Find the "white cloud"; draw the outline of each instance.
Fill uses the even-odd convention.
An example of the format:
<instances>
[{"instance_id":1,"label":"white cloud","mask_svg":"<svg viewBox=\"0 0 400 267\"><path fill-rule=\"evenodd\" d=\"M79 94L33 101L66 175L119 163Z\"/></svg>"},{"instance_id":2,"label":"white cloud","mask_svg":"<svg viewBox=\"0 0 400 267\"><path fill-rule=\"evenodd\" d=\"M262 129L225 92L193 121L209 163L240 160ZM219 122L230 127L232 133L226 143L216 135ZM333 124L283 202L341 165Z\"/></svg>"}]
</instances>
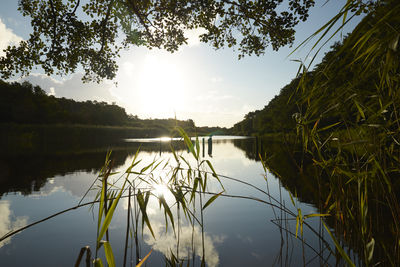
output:
<instances>
[{"instance_id":1,"label":"white cloud","mask_svg":"<svg viewBox=\"0 0 400 267\"><path fill-rule=\"evenodd\" d=\"M18 43L22 40L23 40L21 37L15 34L14 34L12 30L6 27L6 26L0 18L0 56L5 56L5 53L2 51L5 49L10 45L14 45Z\"/></svg>"},{"instance_id":2,"label":"white cloud","mask_svg":"<svg viewBox=\"0 0 400 267\"><path fill-rule=\"evenodd\" d=\"M192 255L192 241L195 248L196 255L200 257L202 256L202 234L199 226L195 226L193 230L191 226L184 226L180 228L179 251L179 257L188 260L187 256ZM175 234L172 232L165 232L165 227L161 224L154 224L152 229L155 229L155 240L147 233L145 240L145 242L155 250L162 252L165 256L171 256L171 251L176 252L178 243ZM205 258L207 266L214 267L219 265L219 256L214 244L222 244L226 238L223 236L212 236L206 233L204 235Z\"/></svg>"},{"instance_id":3,"label":"white cloud","mask_svg":"<svg viewBox=\"0 0 400 267\"><path fill-rule=\"evenodd\" d=\"M19 26L21 25L21 21L12 17L9 17L5 19L7 22L7 23L15 26Z\"/></svg>"},{"instance_id":4,"label":"white cloud","mask_svg":"<svg viewBox=\"0 0 400 267\"><path fill-rule=\"evenodd\" d=\"M16 217L14 217L10 209L10 205L9 201L0 201L0 237L13 230L18 229L26 225L27 225L28 217L24 216ZM11 237L8 238L0 242L0 248L7 244L11 243Z\"/></svg>"},{"instance_id":5,"label":"white cloud","mask_svg":"<svg viewBox=\"0 0 400 267\"><path fill-rule=\"evenodd\" d=\"M55 96L55 88L54 87L50 87L49 90L51 91L47 94L50 95Z\"/></svg>"}]
</instances>

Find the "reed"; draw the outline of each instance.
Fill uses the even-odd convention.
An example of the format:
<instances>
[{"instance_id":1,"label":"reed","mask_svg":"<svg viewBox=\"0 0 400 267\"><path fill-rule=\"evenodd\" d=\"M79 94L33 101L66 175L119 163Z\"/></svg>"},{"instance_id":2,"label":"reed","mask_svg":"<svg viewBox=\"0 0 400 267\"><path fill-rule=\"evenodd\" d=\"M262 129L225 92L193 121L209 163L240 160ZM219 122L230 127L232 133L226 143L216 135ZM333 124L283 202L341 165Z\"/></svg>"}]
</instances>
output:
<instances>
[{"instance_id":1,"label":"reed","mask_svg":"<svg viewBox=\"0 0 400 267\"><path fill-rule=\"evenodd\" d=\"M144 226L154 238L155 234L148 212L148 207L151 198L157 200L161 211L165 219L165 230L173 231L176 237L176 249L165 256L165 262L169 266L195 265L196 250L200 256L201 265L206 265L207 259L205 251L205 229L204 218L206 209L220 197L240 199L260 203L272 208L274 216L273 222L281 233L281 255L278 261L288 262L289 252L289 242L300 242L303 249L303 265L308 264L304 255L305 248L309 249L315 254L311 260L318 258L321 265L326 265L329 257L336 254L325 236L333 240L340 255L339 262L343 260L351 265L352 261L343 247L342 238L336 226L334 233L328 225L332 225L331 220L340 218L337 212L341 204L331 205L332 199L340 197L330 194L325 201L328 208L326 213L305 214L298 205L298 198L296 194L290 195L291 203L284 203L282 196L282 185L280 184L280 194L278 198L271 195L269 191L269 180L267 176L272 173L279 177L279 172L273 169L274 165L270 163L270 158L260 157L264 172L265 187L260 187L232 177L217 174L211 162L200 157L200 147L198 138L193 142L182 129L177 129L190 153L190 158L179 154L171 147L174 162L159 160L142 165L138 150L129 167L123 173L116 173L113 169L111 152L107 154L104 166L96 179L88 190L98 190L97 195L93 201L83 203L86 193L79 205L66 211L89 205L98 205L96 246L94 255L89 247L82 248L76 262L76 267L80 264L86 252L86 264L98 266L103 266L104 259L99 256L100 249L104 251L106 263L110 266L115 266L115 260L112 245L106 235L118 205L122 198L128 198L127 221L123 261L124 265L135 262L135 266L139 266L150 257L151 251L141 260L141 252L139 239L140 233L144 234ZM239 183L260 192L263 197L258 198L245 195L234 195L225 193L224 180ZM180 252L180 231L183 220L187 221L192 229L192 256ZM163 195L157 194L154 190L155 185L163 184L173 197L173 202L168 202ZM316 236L320 242L320 247L316 248L305 240L303 236L305 229ZM211 178L220 185L220 190L209 192L208 187ZM201 247L196 247L194 240L197 226L200 230L201 240ZM308 221L316 217L323 219L317 230ZM347 225L357 223L359 218L343 217L343 223ZM368 256L373 258L374 244L368 242ZM129 261L127 252L130 239L130 249L136 251L134 261L132 253ZM367 202L360 187L361 192L355 201ZM360 224L365 230L364 234L368 233L369 226ZM0 241L20 231L20 229L0 239ZM294 221L295 229L290 227ZM138 227L141 221L142 228ZM347 200L348 206L351 200ZM317 179L323 180L322 176ZM350 189L343 187L346 191Z\"/></svg>"}]
</instances>

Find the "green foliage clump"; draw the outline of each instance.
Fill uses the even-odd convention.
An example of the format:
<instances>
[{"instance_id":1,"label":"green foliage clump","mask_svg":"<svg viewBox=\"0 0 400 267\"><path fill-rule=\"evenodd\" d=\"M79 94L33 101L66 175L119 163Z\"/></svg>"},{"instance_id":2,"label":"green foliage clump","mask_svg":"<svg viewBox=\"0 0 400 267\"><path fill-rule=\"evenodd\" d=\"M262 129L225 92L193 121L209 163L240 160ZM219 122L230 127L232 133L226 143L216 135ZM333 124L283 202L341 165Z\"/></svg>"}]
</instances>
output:
<instances>
[{"instance_id":1,"label":"green foliage clump","mask_svg":"<svg viewBox=\"0 0 400 267\"><path fill-rule=\"evenodd\" d=\"M319 207L332 215L327 221L334 228L337 239L343 241L357 253L363 264L367 266L378 264L397 266L400 261L400 244L398 243L400 230L399 220L400 212L398 196L400 191L400 170L399 166L400 150L400 93L399 89L400 57L399 39L400 35L400 1L381 1L374 4L374 8L359 24L351 34L344 39L342 43L336 43L320 63L311 71L302 65L304 71L285 89L290 88L289 94L283 91L262 110L247 115L245 119L233 127L236 132L242 131L248 134L266 134L272 129L283 132L290 130L293 134L297 134L297 140L301 146L297 168L302 176L312 164L312 178L319 187ZM352 0L346 5L336 17L321 28L320 32L324 34L342 17L345 24L347 13L351 11ZM256 123L269 116L270 121L264 119L264 124ZM279 118L278 122L272 119Z\"/></svg>"},{"instance_id":2,"label":"green foliage clump","mask_svg":"<svg viewBox=\"0 0 400 267\"><path fill-rule=\"evenodd\" d=\"M93 101L79 102L69 99L50 96L38 86L34 86L28 82L18 83L17 82L11 83L0 81L0 88L2 96L0 100L0 123L6 123L29 124L54 124L58 123L69 124L109 125L125 125L129 118L124 109L114 104L112 105L102 102Z\"/></svg>"},{"instance_id":3,"label":"green foliage clump","mask_svg":"<svg viewBox=\"0 0 400 267\"><path fill-rule=\"evenodd\" d=\"M30 17L33 31L28 39L22 41L16 46L8 46L5 57L0 58L0 72L3 78L8 78L16 73L28 74L34 66L40 66L48 75L73 73L80 65L85 71L84 80L114 79L118 68L116 61L121 49L134 45L144 45L150 48L162 48L172 52L187 42L187 30L202 29L201 41L209 43L216 49L226 46L231 47L237 46L241 56L254 54L261 55L269 45L275 50L294 42L294 28L299 22L307 20L309 9L314 5L314 1L282 0L264 1L154 1L112 0L67 1L54 0L20 0L17 9L25 16ZM288 5L289 9L282 10L282 6ZM123 42L117 41L122 38Z\"/></svg>"},{"instance_id":4,"label":"green foliage clump","mask_svg":"<svg viewBox=\"0 0 400 267\"><path fill-rule=\"evenodd\" d=\"M43 129L52 130L46 135L60 134L57 129L63 128L65 131L70 132L70 125L76 125L78 133L84 128L94 136L104 133L95 134L93 131L98 126L112 126L118 128L104 128L103 132L118 131L121 137L151 137L170 136L176 126L182 127L187 132L192 135L196 133L201 134L209 134L215 132L222 134L226 133L228 129L216 127L203 127L197 128L193 120L161 119L141 119L134 115L127 115L125 109L115 104L109 104L105 102L90 101L80 102L71 99L61 98L50 96L38 86L34 86L28 82L18 83L9 83L0 80L0 89L2 96L0 100L0 124L33 125L46 125L38 128L29 126L31 130L40 133ZM15 130L14 134L18 134L22 129L28 126L14 126L9 126ZM48 127L52 125L55 127Z\"/></svg>"}]
</instances>

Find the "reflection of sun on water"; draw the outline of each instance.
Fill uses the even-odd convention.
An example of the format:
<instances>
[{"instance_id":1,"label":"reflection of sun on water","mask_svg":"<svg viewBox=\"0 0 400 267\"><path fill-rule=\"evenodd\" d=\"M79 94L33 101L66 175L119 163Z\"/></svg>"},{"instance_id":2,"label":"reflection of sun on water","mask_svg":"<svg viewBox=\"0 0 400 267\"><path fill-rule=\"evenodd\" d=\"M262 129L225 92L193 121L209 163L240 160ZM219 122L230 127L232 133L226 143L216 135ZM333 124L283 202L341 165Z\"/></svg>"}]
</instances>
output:
<instances>
[{"instance_id":1,"label":"reflection of sun on water","mask_svg":"<svg viewBox=\"0 0 400 267\"><path fill-rule=\"evenodd\" d=\"M184 106L184 78L181 70L174 64L153 56L147 56L144 66L141 72L139 84L139 92L141 111L151 117L173 117L175 111L181 110Z\"/></svg>"},{"instance_id":2,"label":"reflection of sun on water","mask_svg":"<svg viewBox=\"0 0 400 267\"><path fill-rule=\"evenodd\" d=\"M167 142L171 141L171 137L161 137L160 140L162 142Z\"/></svg>"}]
</instances>

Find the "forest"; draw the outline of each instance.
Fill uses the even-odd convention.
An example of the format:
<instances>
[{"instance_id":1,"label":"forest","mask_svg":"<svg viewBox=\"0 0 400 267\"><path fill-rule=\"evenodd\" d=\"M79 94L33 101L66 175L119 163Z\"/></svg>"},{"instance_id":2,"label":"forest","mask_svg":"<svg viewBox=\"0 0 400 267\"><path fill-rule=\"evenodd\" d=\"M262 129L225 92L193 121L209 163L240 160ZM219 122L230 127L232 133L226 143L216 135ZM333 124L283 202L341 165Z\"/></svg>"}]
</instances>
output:
<instances>
[{"instance_id":1,"label":"forest","mask_svg":"<svg viewBox=\"0 0 400 267\"><path fill-rule=\"evenodd\" d=\"M264 156L269 169L284 180L288 177L297 177L289 182L287 186L298 192L305 187L303 197L316 196L321 213L329 213L331 217L327 221L337 224L336 234L350 246L356 247L366 266L383 263L383 265L399 265L399 219L400 212L398 199L400 187L399 165L400 151L400 124L399 115L400 97L399 86L400 54L398 45L400 28L399 4L394 1L389 1L385 4L379 5L360 22L354 30L339 43L335 43L325 55L322 61L311 70L303 63L300 68L299 74L274 97L263 109L248 113L242 121L234 125L233 130L236 134L251 135L262 137L283 136L280 146L285 147L282 152L267 151ZM347 254L339 249L341 256L348 260ZM348 266L355 266L353 262L347 260ZM331 24L327 23L322 29L328 28ZM284 164L292 164L291 169Z\"/></svg>"},{"instance_id":2,"label":"forest","mask_svg":"<svg viewBox=\"0 0 400 267\"><path fill-rule=\"evenodd\" d=\"M194 121L190 119L186 120L168 119L141 119L135 115L127 114L125 109L115 104L109 104L105 102L89 101L79 102L72 99L60 98L47 94L43 89L26 81L21 83L0 81L0 91L2 96L0 100L0 124L35 125L70 125L91 126L107 126L124 127L137 132L137 134L133 133L131 137L159 137L162 135L170 135L176 125L181 127L191 134L208 134L217 132L221 134L228 132L226 128L214 127L196 127Z\"/></svg>"},{"instance_id":3,"label":"forest","mask_svg":"<svg viewBox=\"0 0 400 267\"><path fill-rule=\"evenodd\" d=\"M316 64L312 70L301 71L292 81L281 89L279 94L274 97L263 109L250 112L246 114L243 120L235 124L232 129L234 133L245 135L261 135L273 133L296 133L296 129L306 123L314 125L316 122L319 129L330 126L329 133L340 135L343 130L348 128L380 131L386 131L393 128L392 124L398 120L397 115L398 95L395 84L388 81L395 76L398 70L399 49L397 49L398 35L393 35L394 29L382 27L378 29L371 27L388 11L388 7L382 7L374 13L367 15L351 34L345 37L343 41L335 43L325 55L320 63ZM400 21L399 16L390 16L385 23L397 25ZM366 34L373 36L368 40L362 40ZM387 92L384 87L389 85L392 90ZM361 40L363 47L359 47ZM386 44L378 43L378 40Z\"/></svg>"}]
</instances>

